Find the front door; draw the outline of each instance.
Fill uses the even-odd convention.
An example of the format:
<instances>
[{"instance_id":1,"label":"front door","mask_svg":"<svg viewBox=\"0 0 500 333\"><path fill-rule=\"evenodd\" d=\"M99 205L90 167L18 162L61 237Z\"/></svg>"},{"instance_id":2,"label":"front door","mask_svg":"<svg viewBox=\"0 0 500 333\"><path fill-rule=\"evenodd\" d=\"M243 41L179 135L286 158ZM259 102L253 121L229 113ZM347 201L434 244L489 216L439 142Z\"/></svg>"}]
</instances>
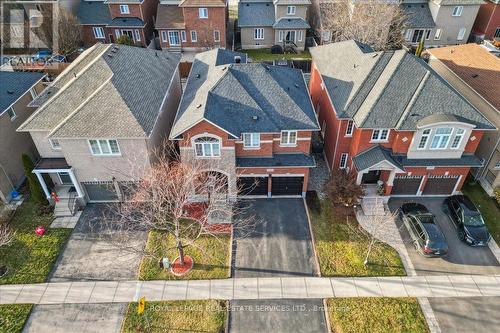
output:
<instances>
[{"instance_id":1,"label":"front door","mask_svg":"<svg viewBox=\"0 0 500 333\"><path fill-rule=\"evenodd\" d=\"M291 42L295 43L295 31L287 31L285 39L286 42Z\"/></svg>"},{"instance_id":2,"label":"front door","mask_svg":"<svg viewBox=\"0 0 500 333\"><path fill-rule=\"evenodd\" d=\"M372 170L367 173L363 174L362 181L363 184L376 184L380 177L381 170Z\"/></svg>"},{"instance_id":3,"label":"front door","mask_svg":"<svg viewBox=\"0 0 500 333\"><path fill-rule=\"evenodd\" d=\"M58 175L62 185L71 185L73 184L71 178L67 172L59 172Z\"/></svg>"},{"instance_id":4,"label":"front door","mask_svg":"<svg viewBox=\"0 0 500 333\"><path fill-rule=\"evenodd\" d=\"M180 45L179 31L168 31L169 42L170 46L173 46Z\"/></svg>"}]
</instances>

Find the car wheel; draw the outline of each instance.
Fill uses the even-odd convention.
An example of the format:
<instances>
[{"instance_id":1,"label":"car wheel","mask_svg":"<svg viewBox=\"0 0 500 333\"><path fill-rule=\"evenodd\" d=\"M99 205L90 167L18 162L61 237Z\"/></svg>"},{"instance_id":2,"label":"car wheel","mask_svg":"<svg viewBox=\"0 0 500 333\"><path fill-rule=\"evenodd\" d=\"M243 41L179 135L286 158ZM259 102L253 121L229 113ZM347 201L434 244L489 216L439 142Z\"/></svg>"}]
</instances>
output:
<instances>
[{"instance_id":1,"label":"car wheel","mask_svg":"<svg viewBox=\"0 0 500 333\"><path fill-rule=\"evenodd\" d=\"M465 241L465 232L462 230L458 232L458 237L461 241Z\"/></svg>"}]
</instances>

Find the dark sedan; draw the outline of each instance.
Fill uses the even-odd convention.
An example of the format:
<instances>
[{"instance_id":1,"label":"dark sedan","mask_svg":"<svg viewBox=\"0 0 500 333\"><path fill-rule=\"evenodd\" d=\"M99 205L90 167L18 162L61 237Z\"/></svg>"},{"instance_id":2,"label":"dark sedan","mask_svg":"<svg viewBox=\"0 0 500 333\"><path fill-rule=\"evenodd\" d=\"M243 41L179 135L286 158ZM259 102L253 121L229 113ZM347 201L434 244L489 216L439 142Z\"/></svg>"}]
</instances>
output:
<instances>
[{"instance_id":1,"label":"dark sedan","mask_svg":"<svg viewBox=\"0 0 500 333\"><path fill-rule=\"evenodd\" d=\"M488 242L491 238L490 234L479 211L472 201L467 196L461 195L454 195L445 199L444 204L444 209L454 223L460 240L471 246L487 246Z\"/></svg>"},{"instance_id":2,"label":"dark sedan","mask_svg":"<svg viewBox=\"0 0 500 333\"><path fill-rule=\"evenodd\" d=\"M401 209L403 222L409 233L415 247L418 252L424 256L431 257L440 257L446 255L448 252L448 246L444 234L434 220L434 215L430 213L424 205L416 203L407 203L402 205Z\"/></svg>"}]
</instances>

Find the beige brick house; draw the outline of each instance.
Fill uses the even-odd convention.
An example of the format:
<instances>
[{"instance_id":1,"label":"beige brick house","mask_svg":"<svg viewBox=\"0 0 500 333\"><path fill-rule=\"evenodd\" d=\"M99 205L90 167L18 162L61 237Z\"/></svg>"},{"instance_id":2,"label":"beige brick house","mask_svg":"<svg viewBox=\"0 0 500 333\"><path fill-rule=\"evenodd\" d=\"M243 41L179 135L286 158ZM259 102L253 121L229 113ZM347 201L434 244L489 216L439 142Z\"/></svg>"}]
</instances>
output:
<instances>
[{"instance_id":1,"label":"beige brick house","mask_svg":"<svg viewBox=\"0 0 500 333\"><path fill-rule=\"evenodd\" d=\"M39 109L18 128L19 132L29 132L42 158L34 170L48 198L54 190L60 198L82 202L94 202L120 201L125 194L123 190L126 182L137 181L150 166L153 149L157 148L167 136L181 96L181 90L178 66L180 55L165 52L113 44L97 44L87 50L31 103Z\"/></svg>"}]
</instances>

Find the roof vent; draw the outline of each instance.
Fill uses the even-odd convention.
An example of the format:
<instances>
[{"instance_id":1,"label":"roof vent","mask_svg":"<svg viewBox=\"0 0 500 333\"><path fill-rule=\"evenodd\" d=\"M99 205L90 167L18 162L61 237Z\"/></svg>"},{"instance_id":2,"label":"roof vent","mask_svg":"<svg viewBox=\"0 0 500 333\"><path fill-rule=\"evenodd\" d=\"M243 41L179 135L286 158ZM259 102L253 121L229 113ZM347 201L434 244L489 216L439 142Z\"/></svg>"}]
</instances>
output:
<instances>
[{"instance_id":1,"label":"roof vent","mask_svg":"<svg viewBox=\"0 0 500 333\"><path fill-rule=\"evenodd\" d=\"M195 77L198 79L202 76L198 73L198 75L197 73Z\"/></svg>"},{"instance_id":2,"label":"roof vent","mask_svg":"<svg viewBox=\"0 0 500 333\"><path fill-rule=\"evenodd\" d=\"M197 107L197 108L201 108L202 106L202 104L198 104Z\"/></svg>"},{"instance_id":3,"label":"roof vent","mask_svg":"<svg viewBox=\"0 0 500 333\"><path fill-rule=\"evenodd\" d=\"M74 78L78 77L77 76L77 75L74 71L73 74Z\"/></svg>"},{"instance_id":4,"label":"roof vent","mask_svg":"<svg viewBox=\"0 0 500 333\"><path fill-rule=\"evenodd\" d=\"M425 8L425 7L422 3L421 8Z\"/></svg>"},{"instance_id":5,"label":"roof vent","mask_svg":"<svg viewBox=\"0 0 500 333\"><path fill-rule=\"evenodd\" d=\"M258 116L254 115L253 117L252 115L252 119L256 121L257 119L258 121Z\"/></svg>"},{"instance_id":6,"label":"roof vent","mask_svg":"<svg viewBox=\"0 0 500 333\"><path fill-rule=\"evenodd\" d=\"M118 50L119 48L119 46L115 44L113 44L114 49Z\"/></svg>"},{"instance_id":7,"label":"roof vent","mask_svg":"<svg viewBox=\"0 0 500 333\"><path fill-rule=\"evenodd\" d=\"M235 56L234 59L234 63L241 63L241 57L239 56Z\"/></svg>"},{"instance_id":8,"label":"roof vent","mask_svg":"<svg viewBox=\"0 0 500 333\"><path fill-rule=\"evenodd\" d=\"M113 54L111 53L107 54L109 56L107 57L113 58ZM76 73L75 76L76 78Z\"/></svg>"},{"instance_id":9,"label":"roof vent","mask_svg":"<svg viewBox=\"0 0 500 333\"><path fill-rule=\"evenodd\" d=\"M354 69L358 67L358 65L357 64L353 64L353 67Z\"/></svg>"},{"instance_id":10,"label":"roof vent","mask_svg":"<svg viewBox=\"0 0 500 333\"><path fill-rule=\"evenodd\" d=\"M8 90L7 93L11 95L14 94L14 91L10 90Z\"/></svg>"},{"instance_id":11,"label":"roof vent","mask_svg":"<svg viewBox=\"0 0 500 333\"><path fill-rule=\"evenodd\" d=\"M474 78L475 78L479 76L479 74L475 73L471 75L473 79Z\"/></svg>"},{"instance_id":12,"label":"roof vent","mask_svg":"<svg viewBox=\"0 0 500 333\"><path fill-rule=\"evenodd\" d=\"M263 66L267 69L266 70L270 71L268 70L270 70L270 66L266 65Z\"/></svg>"},{"instance_id":13,"label":"roof vent","mask_svg":"<svg viewBox=\"0 0 500 333\"><path fill-rule=\"evenodd\" d=\"M247 3L246 6L249 7L249 3Z\"/></svg>"},{"instance_id":14,"label":"roof vent","mask_svg":"<svg viewBox=\"0 0 500 333\"><path fill-rule=\"evenodd\" d=\"M269 6L269 3L266 3L266 6Z\"/></svg>"},{"instance_id":15,"label":"roof vent","mask_svg":"<svg viewBox=\"0 0 500 333\"><path fill-rule=\"evenodd\" d=\"M113 53L117 53L118 50L114 48L110 51Z\"/></svg>"},{"instance_id":16,"label":"roof vent","mask_svg":"<svg viewBox=\"0 0 500 333\"><path fill-rule=\"evenodd\" d=\"M299 88L299 84L295 83L294 86L297 88Z\"/></svg>"},{"instance_id":17,"label":"roof vent","mask_svg":"<svg viewBox=\"0 0 500 333\"><path fill-rule=\"evenodd\" d=\"M225 71L227 68L227 66L224 66L222 69L222 71Z\"/></svg>"},{"instance_id":18,"label":"roof vent","mask_svg":"<svg viewBox=\"0 0 500 333\"><path fill-rule=\"evenodd\" d=\"M378 56L378 53L374 53L372 56L372 58L374 58Z\"/></svg>"},{"instance_id":19,"label":"roof vent","mask_svg":"<svg viewBox=\"0 0 500 333\"><path fill-rule=\"evenodd\" d=\"M158 57L158 52L155 52L155 56Z\"/></svg>"}]
</instances>

